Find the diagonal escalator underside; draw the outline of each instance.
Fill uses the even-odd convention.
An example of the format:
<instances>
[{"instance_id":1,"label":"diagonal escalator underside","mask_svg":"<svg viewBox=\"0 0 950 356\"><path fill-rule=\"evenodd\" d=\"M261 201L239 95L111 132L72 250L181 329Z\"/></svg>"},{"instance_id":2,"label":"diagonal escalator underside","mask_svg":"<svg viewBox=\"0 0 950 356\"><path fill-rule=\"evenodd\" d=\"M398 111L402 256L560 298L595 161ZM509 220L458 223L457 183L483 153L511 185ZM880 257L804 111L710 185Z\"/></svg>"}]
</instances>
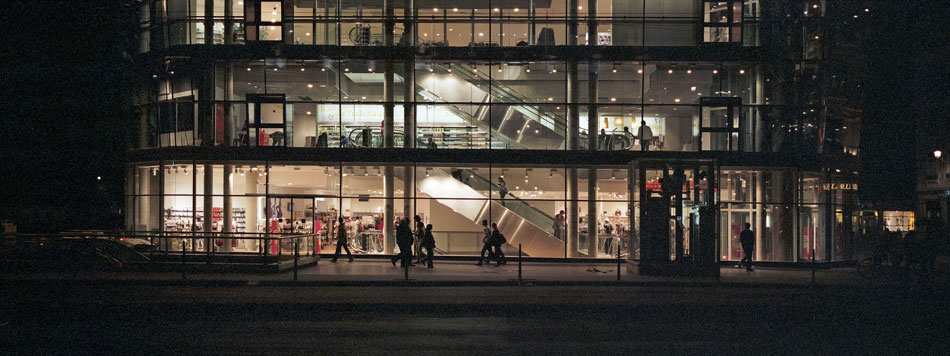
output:
<instances>
[{"instance_id":1,"label":"diagonal escalator underside","mask_svg":"<svg viewBox=\"0 0 950 356\"><path fill-rule=\"evenodd\" d=\"M487 199L494 192L499 191L499 187L493 184L487 179L470 170L464 169L440 168L433 170L425 177L418 180L418 190L432 197L442 204L476 224L484 220L497 223L501 232L507 237L509 244L515 246L521 244L523 252L529 256L559 257L564 255L565 243L554 236L554 218L520 199L509 195L504 199ZM440 198L449 196L453 198Z\"/></svg>"}]
</instances>

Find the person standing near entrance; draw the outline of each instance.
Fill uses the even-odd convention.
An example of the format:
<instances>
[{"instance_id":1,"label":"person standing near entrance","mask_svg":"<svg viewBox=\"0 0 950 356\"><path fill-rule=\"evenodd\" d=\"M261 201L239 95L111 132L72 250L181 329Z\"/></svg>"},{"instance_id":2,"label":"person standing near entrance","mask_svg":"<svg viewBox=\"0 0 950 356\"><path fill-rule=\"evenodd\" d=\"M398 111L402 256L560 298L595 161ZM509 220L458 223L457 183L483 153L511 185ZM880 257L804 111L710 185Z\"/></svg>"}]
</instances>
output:
<instances>
[{"instance_id":1,"label":"person standing near entrance","mask_svg":"<svg viewBox=\"0 0 950 356\"><path fill-rule=\"evenodd\" d=\"M493 257L492 245L491 242L492 234L492 230L488 226L487 220L482 220L483 232L483 246L480 253L480 257L477 265L479 266L483 265L483 260L485 260L485 253L488 252L488 258L486 261L490 263Z\"/></svg>"},{"instance_id":2,"label":"person standing near entrance","mask_svg":"<svg viewBox=\"0 0 950 356\"><path fill-rule=\"evenodd\" d=\"M427 268L433 268L433 263L435 243L434 237L432 233L433 224L428 224L425 228L424 236L421 242L421 247L427 251L423 260L427 264Z\"/></svg>"},{"instance_id":3,"label":"person standing near entrance","mask_svg":"<svg viewBox=\"0 0 950 356\"><path fill-rule=\"evenodd\" d=\"M653 134L651 128L646 124L645 120L641 120L641 125L638 132L638 138L640 141L642 151L649 151L649 147L653 140Z\"/></svg>"},{"instance_id":4,"label":"person standing near entrance","mask_svg":"<svg viewBox=\"0 0 950 356\"><path fill-rule=\"evenodd\" d=\"M339 223L337 233L337 244L334 256L331 260L331 262L336 262L341 252L341 248L345 250L350 262L353 262L353 258L350 250L348 246L346 227L344 223L344 219L340 216Z\"/></svg>"},{"instance_id":5,"label":"person standing near entrance","mask_svg":"<svg viewBox=\"0 0 950 356\"><path fill-rule=\"evenodd\" d=\"M422 221L419 215L414 215L415 229L415 235L413 241L414 246L414 250L416 257L416 263L421 264L424 256L422 252L422 248L421 243L424 237L425 233L425 225Z\"/></svg>"},{"instance_id":6,"label":"person standing near entrance","mask_svg":"<svg viewBox=\"0 0 950 356\"><path fill-rule=\"evenodd\" d=\"M372 129L367 126L362 129L362 146L367 148L371 148L373 139L372 134Z\"/></svg>"},{"instance_id":7,"label":"person standing near entrance","mask_svg":"<svg viewBox=\"0 0 950 356\"><path fill-rule=\"evenodd\" d=\"M747 271L753 271L753 258L755 237L753 231L749 228L751 228L751 224L746 222L745 228L740 234L740 241L744 254L744 258L740 262L740 264L745 263Z\"/></svg>"}]
</instances>

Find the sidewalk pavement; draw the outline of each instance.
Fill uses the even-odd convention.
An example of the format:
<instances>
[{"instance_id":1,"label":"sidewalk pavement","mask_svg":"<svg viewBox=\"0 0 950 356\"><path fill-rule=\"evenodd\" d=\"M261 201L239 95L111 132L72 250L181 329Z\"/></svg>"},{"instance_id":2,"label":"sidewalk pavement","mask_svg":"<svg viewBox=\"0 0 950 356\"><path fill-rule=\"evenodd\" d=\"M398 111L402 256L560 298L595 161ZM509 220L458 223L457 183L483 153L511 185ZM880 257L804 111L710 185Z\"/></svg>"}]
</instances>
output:
<instances>
[{"instance_id":1,"label":"sidewalk pavement","mask_svg":"<svg viewBox=\"0 0 950 356\"><path fill-rule=\"evenodd\" d=\"M513 261L501 266L490 265L478 266L468 261L438 261L431 270L421 265L409 268L407 282L405 269L393 266L389 260L358 259L352 263L342 260L335 263L325 260L316 265L299 268L295 282L293 270L275 274L200 272L154 272L136 271L63 273L59 272L20 272L0 275L0 281L12 282L19 281L25 282L42 280L146 283L200 283L281 285L287 283L310 285L395 285L408 284L431 285L518 285L518 263ZM620 265L620 283L626 285L680 285L701 286L705 285L768 286L806 286L812 284L812 271L807 269L758 268L752 272L732 267L722 267L720 277L642 276L635 272L628 271L628 265ZM522 284L545 285L602 285L618 283L616 264L604 264L527 262L522 265ZM870 280L856 273L853 268L817 269L813 283L820 285L862 286L873 285L897 285L912 281L899 272Z\"/></svg>"}]
</instances>

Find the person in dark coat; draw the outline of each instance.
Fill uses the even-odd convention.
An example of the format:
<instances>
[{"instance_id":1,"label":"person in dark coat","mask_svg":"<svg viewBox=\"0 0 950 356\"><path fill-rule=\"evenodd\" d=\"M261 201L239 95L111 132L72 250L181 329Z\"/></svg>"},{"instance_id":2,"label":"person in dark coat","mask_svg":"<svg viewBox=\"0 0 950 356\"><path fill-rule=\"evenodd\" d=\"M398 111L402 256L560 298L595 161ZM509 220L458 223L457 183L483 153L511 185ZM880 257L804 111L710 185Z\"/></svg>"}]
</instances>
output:
<instances>
[{"instance_id":1,"label":"person in dark coat","mask_svg":"<svg viewBox=\"0 0 950 356\"><path fill-rule=\"evenodd\" d=\"M740 234L740 242L744 253L744 257L740 262L740 264L745 263L747 271L753 271L753 258L755 238L753 231L751 229L751 224L746 222L745 228Z\"/></svg>"},{"instance_id":2,"label":"person in dark coat","mask_svg":"<svg viewBox=\"0 0 950 356\"><path fill-rule=\"evenodd\" d=\"M408 218L404 218L400 223L396 229L396 241L400 251L400 253L392 258L392 263L395 267L395 261L401 259L400 267L413 266L411 259L412 239L413 241L412 233L410 226L410 222Z\"/></svg>"},{"instance_id":3,"label":"person in dark coat","mask_svg":"<svg viewBox=\"0 0 950 356\"><path fill-rule=\"evenodd\" d=\"M507 261L503 252L501 246L507 242L506 238L501 234L496 223L492 223L492 234L491 241L494 248L494 253L496 261L496 266L499 266L503 264L507 264Z\"/></svg>"},{"instance_id":4,"label":"person in dark coat","mask_svg":"<svg viewBox=\"0 0 950 356\"><path fill-rule=\"evenodd\" d=\"M424 256L422 249L421 243L424 237L425 231L425 225L422 221L421 216L415 214L414 218L415 224L414 238L413 242L414 250L413 250L416 259L416 263L421 264Z\"/></svg>"},{"instance_id":5,"label":"person in dark coat","mask_svg":"<svg viewBox=\"0 0 950 356\"><path fill-rule=\"evenodd\" d=\"M337 244L334 256L331 260L331 262L336 262L341 252L341 248L345 250L350 262L353 262L353 258L348 245L346 230L346 227L344 223L344 219L340 216L337 234Z\"/></svg>"},{"instance_id":6,"label":"person in dark coat","mask_svg":"<svg viewBox=\"0 0 950 356\"><path fill-rule=\"evenodd\" d=\"M425 228L425 232L421 244L422 249L426 252L425 256L422 261L426 263L428 268L433 268L433 263L435 244L434 235L433 237L432 232L433 224L427 224Z\"/></svg>"},{"instance_id":7,"label":"person in dark coat","mask_svg":"<svg viewBox=\"0 0 950 356\"><path fill-rule=\"evenodd\" d=\"M490 263L494 256L494 253L492 247L492 230L488 226L487 220L482 220L483 232L483 246L480 253L480 257L477 265L479 266L483 265L483 260ZM485 258L485 253L488 252L488 259Z\"/></svg>"}]
</instances>

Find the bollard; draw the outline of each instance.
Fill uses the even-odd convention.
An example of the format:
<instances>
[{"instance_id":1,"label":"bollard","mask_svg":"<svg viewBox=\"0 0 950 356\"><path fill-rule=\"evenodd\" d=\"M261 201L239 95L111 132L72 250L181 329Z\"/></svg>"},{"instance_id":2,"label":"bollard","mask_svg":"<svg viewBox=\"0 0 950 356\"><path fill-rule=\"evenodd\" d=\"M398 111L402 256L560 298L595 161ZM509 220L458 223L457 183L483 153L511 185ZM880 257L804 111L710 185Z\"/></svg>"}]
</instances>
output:
<instances>
[{"instance_id":1,"label":"bollard","mask_svg":"<svg viewBox=\"0 0 950 356\"><path fill-rule=\"evenodd\" d=\"M261 269L261 274L264 274L266 270L267 259L269 243L269 239L264 238L266 239L262 240L257 240L261 242L261 245L262 255L261 262L262 262Z\"/></svg>"},{"instance_id":2,"label":"bollard","mask_svg":"<svg viewBox=\"0 0 950 356\"><path fill-rule=\"evenodd\" d=\"M621 280L621 263L622 261L619 241L618 240L617 249L617 281L620 282Z\"/></svg>"},{"instance_id":3,"label":"bollard","mask_svg":"<svg viewBox=\"0 0 950 356\"><path fill-rule=\"evenodd\" d=\"M519 243L518 260L518 279L520 285L522 282L522 245L523 244Z\"/></svg>"},{"instance_id":4,"label":"bollard","mask_svg":"<svg viewBox=\"0 0 950 356\"><path fill-rule=\"evenodd\" d=\"M813 248L811 249L812 265L812 279L811 281L813 285L816 283L816 269L817 267L815 259L815 249Z\"/></svg>"},{"instance_id":5,"label":"bollard","mask_svg":"<svg viewBox=\"0 0 950 356\"><path fill-rule=\"evenodd\" d=\"M209 271L211 269L212 261L213 256L214 258L215 240L213 232L210 239L206 237L205 251L206 249L206 267Z\"/></svg>"},{"instance_id":6,"label":"bollard","mask_svg":"<svg viewBox=\"0 0 950 356\"><path fill-rule=\"evenodd\" d=\"M182 271L181 269L182 275L182 279L186 279L185 266L185 242L183 239L181 242L181 250L182 252L181 257L182 267L181 265Z\"/></svg>"},{"instance_id":7,"label":"bollard","mask_svg":"<svg viewBox=\"0 0 950 356\"><path fill-rule=\"evenodd\" d=\"M298 256L299 258L298 249L298 243L299 239L295 237L294 244L294 257L293 276L293 280L297 282L298 274Z\"/></svg>"}]
</instances>

